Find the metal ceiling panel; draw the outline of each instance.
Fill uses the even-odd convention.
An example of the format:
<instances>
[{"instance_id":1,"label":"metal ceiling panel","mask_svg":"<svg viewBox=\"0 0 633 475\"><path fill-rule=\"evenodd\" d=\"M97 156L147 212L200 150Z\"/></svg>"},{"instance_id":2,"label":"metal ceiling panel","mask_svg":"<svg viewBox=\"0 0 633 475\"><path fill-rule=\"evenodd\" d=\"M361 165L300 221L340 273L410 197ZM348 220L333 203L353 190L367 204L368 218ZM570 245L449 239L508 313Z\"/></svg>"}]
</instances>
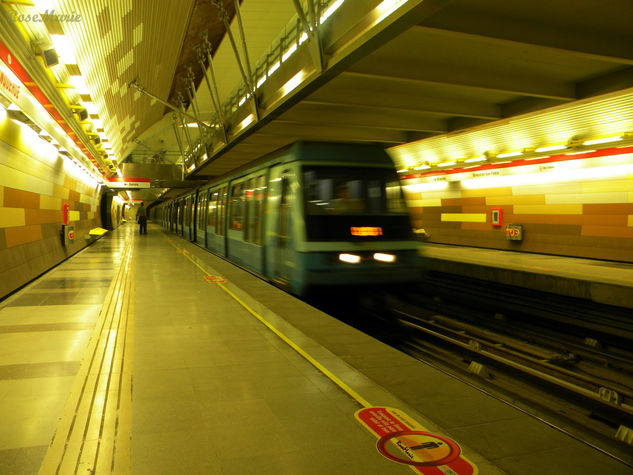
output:
<instances>
[{"instance_id":1,"label":"metal ceiling panel","mask_svg":"<svg viewBox=\"0 0 633 475\"><path fill-rule=\"evenodd\" d=\"M74 11L81 14L83 21L62 23L64 30L73 42L78 63L104 124L105 133L113 145L115 155L120 160L131 150L136 137L163 116L163 106L127 86L136 78L149 90L160 97L167 97L174 75L193 5L193 0L180 0L176 2L168 0L152 1L148 0L104 1L58 0L59 11Z\"/></svg>"}]
</instances>

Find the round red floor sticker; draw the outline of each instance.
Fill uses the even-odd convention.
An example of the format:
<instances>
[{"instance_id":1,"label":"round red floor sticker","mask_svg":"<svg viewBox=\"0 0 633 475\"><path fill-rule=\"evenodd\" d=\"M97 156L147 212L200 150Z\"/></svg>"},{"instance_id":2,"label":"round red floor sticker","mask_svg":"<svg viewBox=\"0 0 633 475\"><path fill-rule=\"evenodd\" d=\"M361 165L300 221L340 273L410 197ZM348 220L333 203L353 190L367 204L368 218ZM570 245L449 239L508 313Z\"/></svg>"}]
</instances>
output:
<instances>
[{"instance_id":1,"label":"round red floor sticker","mask_svg":"<svg viewBox=\"0 0 633 475\"><path fill-rule=\"evenodd\" d=\"M378 450L386 457L397 462L409 465L422 466L433 466L446 465L459 457L461 452L460 448L457 443L445 437L435 434L419 431L401 431L384 435L379 440L377 444Z\"/></svg>"},{"instance_id":2,"label":"round red floor sticker","mask_svg":"<svg viewBox=\"0 0 633 475\"><path fill-rule=\"evenodd\" d=\"M226 279L220 276L214 275L209 275L205 276L205 278L206 281L212 283L222 283L226 282Z\"/></svg>"},{"instance_id":3,"label":"round red floor sticker","mask_svg":"<svg viewBox=\"0 0 633 475\"><path fill-rule=\"evenodd\" d=\"M478 474L478 468L462 455L461 449L457 442L445 436L429 432L426 428L400 410L387 407L367 407L356 412L355 417L364 427L378 438L377 449L385 457L395 462L407 465L417 472L428 475L439 475L447 473L458 475L474 475Z\"/></svg>"}]
</instances>

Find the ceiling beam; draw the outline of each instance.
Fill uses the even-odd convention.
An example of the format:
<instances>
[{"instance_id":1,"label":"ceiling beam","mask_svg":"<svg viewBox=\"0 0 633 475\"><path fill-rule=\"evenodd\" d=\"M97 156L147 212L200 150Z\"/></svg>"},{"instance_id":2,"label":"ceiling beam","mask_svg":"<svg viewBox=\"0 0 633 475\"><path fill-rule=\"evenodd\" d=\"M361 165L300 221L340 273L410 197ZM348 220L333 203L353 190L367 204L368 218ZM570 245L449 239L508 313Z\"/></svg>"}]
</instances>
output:
<instances>
[{"instance_id":1,"label":"ceiling beam","mask_svg":"<svg viewBox=\"0 0 633 475\"><path fill-rule=\"evenodd\" d=\"M281 136L288 137L291 142L299 140L343 141L360 142L376 142L396 144L406 143L407 138L406 132L390 130L373 129L360 127L346 126L324 126L318 125L314 126L295 123L289 123L282 121L274 121L261 129L258 133L260 134Z\"/></svg>"},{"instance_id":2,"label":"ceiling beam","mask_svg":"<svg viewBox=\"0 0 633 475\"><path fill-rule=\"evenodd\" d=\"M536 45L560 50L577 55L609 62L633 65L633 50L630 46L633 41L631 30L626 34L620 34L605 30L599 31L592 27L591 18L587 19L587 28L571 28L556 22L555 15L550 15L547 22L528 21L522 17L507 17L488 11L478 11L473 8L462 8L456 5L453 9L449 4L440 15L433 16L422 22L418 28L444 29L447 34L456 33L464 33L518 43ZM609 8L607 4L595 3L598 8ZM572 2L569 8L573 8Z\"/></svg>"},{"instance_id":3,"label":"ceiling beam","mask_svg":"<svg viewBox=\"0 0 633 475\"><path fill-rule=\"evenodd\" d=\"M361 106L354 106L337 104L307 103L303 102L297 105L280 116L280 120L315 125L335 125L364 127L384 129L441 133L446 132L445 122L440 118L415 111L404 109L390 109L387 113L384 109Z\"/></svg>"},{"instance_id":4,"label":"ceiling beam","mask_svg":"<svg viewBox=\"0 0 633 475\"><path fill-rule=\"evenodd\" d=\"M458 87L473 88L496 92L514 94L526 96L566 100L576 100L574 85L555 81L547 81L542 78L528 77L524 75L513 75L502 63L497 70L485 69L476 70L462 64L439 64L434 61L430 64L420 60L424 67L415 68L406 62L385 58L376 58L372 56L366 60L356 64L348 72L342 73L351 77L389 80L395 83L411 82L419 84L439 84Z\"/></svg>"},{"instance_id":5,"label":"ceiling beam","mask_svg":"<svg viewBox=\"0 0 633 475\"><path fill-rule=\"evenodd\" d=\"M411 110L427 114L435 114L443 116L455 116L472 117L493 120L501 117L500 110L497 105L486 102L466 98L462 96L456 97L426 93L417 88L385 88L382 84L373 85L361 84L357 81L345 81L345 78L337 78L309 96L307 100L311 102L332 103L344 105L376 107L396 109Z\"/></svg>"}]
</instances>

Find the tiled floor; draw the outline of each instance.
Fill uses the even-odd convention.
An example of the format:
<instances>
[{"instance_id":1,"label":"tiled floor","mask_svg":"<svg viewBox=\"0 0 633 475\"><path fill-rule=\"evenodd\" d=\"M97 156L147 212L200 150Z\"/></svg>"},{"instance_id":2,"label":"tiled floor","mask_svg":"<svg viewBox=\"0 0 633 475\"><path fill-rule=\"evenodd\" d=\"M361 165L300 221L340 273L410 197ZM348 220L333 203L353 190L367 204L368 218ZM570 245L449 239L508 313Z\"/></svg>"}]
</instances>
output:
<instances>
[{"instance_id":1,"label":"tiled floor","mask_svg":"<svg viewBox=\"0 0 633 475\"><path fill-rule=\"evenodd\" d=\"M622 466L454 380L350 328L218 258L151 225L147 236L138 236L135 226L122 226L0 305L0 474L35 474L43 466L54 467L62 460L60 473L98 473L167 474L367 474L411 473L408 467L387 460L376 451L376 439L353 418L361 405L254 316L239 300L327 369L343 384L374 404L397 407L429 428L455 438L482 474L516 473L573 474L596 473L627 473ZM201 268L228 279L226 286L235 299L219 285L205 281ZM55 473L46 467L41 474Z\"/></svg>"}]
</instances>

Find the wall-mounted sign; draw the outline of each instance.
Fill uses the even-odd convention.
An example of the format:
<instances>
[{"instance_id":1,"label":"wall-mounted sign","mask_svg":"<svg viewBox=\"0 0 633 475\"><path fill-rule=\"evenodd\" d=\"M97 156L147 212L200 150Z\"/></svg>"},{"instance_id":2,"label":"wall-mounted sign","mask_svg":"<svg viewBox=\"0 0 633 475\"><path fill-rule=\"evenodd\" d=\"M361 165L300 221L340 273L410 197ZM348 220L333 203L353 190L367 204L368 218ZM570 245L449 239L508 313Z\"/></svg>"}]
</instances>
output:
<instances>
[{"instance_id":1,"label":"wall-mounted sign","mask_svg":"<svg viewBox=\"0 0 633 475\"><path fill-rule=\"evenodd\" d=\"M108 188L121 189L135 189L150 188L150 178L116 178L112 178L107 180L106 185Z\"/></svg>"},{"instance_id":2,"label":"wall-mounted sign","mask_svg":"<svg viewBox=\"0 0 633 475\"><path fill-rule=\"evenodd\" d=\"M508 224L505 229L506 239L510 240L523 241L523 234L522 225L518 224Z\"/></svg>"},{"instance_id":3,"label":"wall-mounted sign","mask_svg":"<svg viewBox=\"0 0 633 475\"><path fill-rule=\"evenodd\" d=\"M10 78L7 74L0 69L0 90L6 95L16 102L19 99L20 85L12 80Z\"/></svg>"},{"instance_id":4,"label":"wall-mounted sign","mask_svg":"<svg viewBox=\"0 0 633 475\"><path fill-rule=\"evenodd\" d=\"M500 226L502 225L503 209L499 208L495 208L491 209L491 224L494 226Z\"/></svg>"}]
</instances>

